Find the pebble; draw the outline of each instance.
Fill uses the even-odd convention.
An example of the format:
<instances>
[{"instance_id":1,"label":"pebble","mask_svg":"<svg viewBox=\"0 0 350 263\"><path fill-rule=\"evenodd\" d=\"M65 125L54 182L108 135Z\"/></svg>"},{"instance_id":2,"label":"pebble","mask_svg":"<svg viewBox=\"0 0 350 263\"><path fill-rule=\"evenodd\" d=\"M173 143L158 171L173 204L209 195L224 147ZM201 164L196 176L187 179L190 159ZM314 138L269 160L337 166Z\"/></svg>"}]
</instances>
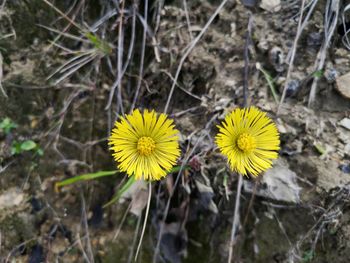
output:
<instances>
[{"instance_id":1,"label":"pebble","mask_svg":"<svg viewBox=\"0 0 350 263\"><path fill-rule=\"evenodd\" d=\"M350 120L349 118L345 118L343 119L339 122L339 126L340 125L345 128L349 130L350 130Z\"/></svg>"},{"instance_id":2,"label":"pebble","mask_svg":"<svg viewBox=\"0 0 350 263\"><path fill-rule=\"evenodd\" d=\"M280 10L281 8L281 1L279 0L262 0L260 4L260 7L265 10L268 11L272 12L276 12Z\"/></svg>"},{"instance_id":3,"label":"pebble","mask_svg":"<svg viewBox=\"0 0 350 263\"><path fill-rule=\"evenodd\" d=\"M350 72L346 73L346 74L336 78L336 84L335 86L339 93L346 98L350 99L350 84L349 86L350 80Z\"/></svg>"},{"instance_id":4,"label":"pebble","mask_svg":"<svg viewBox=\"0 0 350 263\"><path fill-rule=\"evenodd\" d=\"M300 81L296 79L293 79L289 81L287 85L286 96L289 97L295 96L298 92L300 88Z\"/></svg>"},{"instance_id":5,"label":"pebble","mask_svg":"<svg viewBox=\"0 0 350 263\"><path fill-rule=\"evenodd\" d=\"M0 195L0 210L4 209L5 208L9 208L20 205L24 199L24 193L18 188L14 187L7 190L7 191Z\"/></svg>"}]
</instances>

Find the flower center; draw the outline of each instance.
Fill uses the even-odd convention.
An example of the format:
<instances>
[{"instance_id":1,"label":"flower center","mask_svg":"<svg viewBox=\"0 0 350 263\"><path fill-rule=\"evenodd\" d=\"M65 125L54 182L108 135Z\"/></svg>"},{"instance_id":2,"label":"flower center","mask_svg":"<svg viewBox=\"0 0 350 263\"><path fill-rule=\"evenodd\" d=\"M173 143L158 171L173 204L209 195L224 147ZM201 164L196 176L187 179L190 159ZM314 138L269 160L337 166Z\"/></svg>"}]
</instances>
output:
<instances>
[{"instance_id":1,"label":"flower center","mask_svg":"<svg viewBox=\"0 0 350 263\"><path fill-rule=\"evenodd\" d=\"M154 141L151 137L143 136L138 140L137 147L138 152L142 155L147 156L151 154L154 150L156 146L155 142Z\"/></svg>"},{"instance_id":2,"label":"flower center","mask_svg":"<svg viewBox=\"0 0 350 263\"><path fill-rule=\"evenodd\" d=\"M254 137L247 133L243 133L238 137L237 141L237 145L240 150L244 152L249 152L254 149L256 148L256 141Z\"/></svg>"}]
</instances>

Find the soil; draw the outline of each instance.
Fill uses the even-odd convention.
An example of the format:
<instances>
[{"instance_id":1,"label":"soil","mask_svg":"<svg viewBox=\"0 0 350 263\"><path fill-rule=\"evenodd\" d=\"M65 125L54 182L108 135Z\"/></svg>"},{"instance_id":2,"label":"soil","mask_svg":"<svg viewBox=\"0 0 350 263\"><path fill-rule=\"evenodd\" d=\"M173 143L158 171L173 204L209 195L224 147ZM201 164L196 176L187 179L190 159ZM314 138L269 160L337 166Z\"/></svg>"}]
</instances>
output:
<instances>
[{"instance_id":1,"label":"soil","mask_svg":"<svg viewBox=\"0 0 350 263\"><path fill-rule=\"evenodd\" d=\"M244 103L243 89L245 64L248 70L248 104L257 106L274 119L281 135L280 158L270 173L277 188L285 186L289 192L280 197L269 180L246 178L241 199L241 222L234 250L234 262L350 262L350 129L341 124L343 119L350 118L350 99L337 92L336 78L349 72L350 51L343 45L340 33L336 30L327 53L326 64L318 83L315 104L308 108L309 91L315 72L315 60L323 40L323 23L326 3L319 1L300 38L286 98L277 116L278 107L266 78L256 63L260 64L273 80L277 94L281 98L288 68L288 56L296 35L300 9L300 2L281 1L280 9L262 9L258 3L249 8L239 1L228 1L184 62L168 110L181 133L182 163L187 157L191 168L180 175L175 173L153 184L153 196L145 235L137 262L152 262L157 236L168 198L177 176L183 176L171 202L160 244L161 262L227 262L238 176L228 169L225 158L220 155L213 140L217 130L216 126L228 112ZM51 1L83 29L101 22L96 34L109 45L106 51L91 42L69 38L68 33L87 40L83 32L44 1L15 1L0 2L0 47L3 75L0 80L9 98L0 95L0 121L7 117L18 125L8 133L0 129L0 262L132 262L142 226L147 190L130 192L128 197L108 207L102 208L126 180L123 174L71 185L57 189L54 183L84 173L116 169L108 148L107 140L113 121L120 113L120 101L114 95L111 108L106 110L111 89L117 77L117 65L120 16L116 15L106 20L100 18L115 6L98 1ZM196 38L222 1L187 1L187 13L181 1L166 1L159 14L157 1L151 1L148 15L149 29L146 42L144 69L140 92L136 99L136 107L164 111L176 71L189 43ZM138 81L144 23L138 16L136 23L134 51L120 87L123 111L128 112L133 102ZM68 70L51 75L74 56L92 49L96 50L96 56L87 64L57 83ZM123 63L129 59L127 53L132 41L132 6L125 1ZM13 141L34 140L43 151L43 156L31 150L13 154L10 149ZM251 41L247 48L247 32L249 16L252 20ZM136 11L143 15L144 6L139 4ZM244 54L248 47L249 63Z\"/></svg>"}]
</instances>

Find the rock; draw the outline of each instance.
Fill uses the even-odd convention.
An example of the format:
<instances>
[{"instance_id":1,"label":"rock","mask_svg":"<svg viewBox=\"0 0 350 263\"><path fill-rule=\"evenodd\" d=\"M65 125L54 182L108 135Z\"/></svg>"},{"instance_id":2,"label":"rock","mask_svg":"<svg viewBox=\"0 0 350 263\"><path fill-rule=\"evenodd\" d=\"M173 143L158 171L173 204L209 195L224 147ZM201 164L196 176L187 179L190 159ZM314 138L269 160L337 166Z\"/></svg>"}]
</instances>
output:
<instances>
[{"instance_id":1,"label":"rock","mask_svg":"<svg viewBox=\"0 0 350 263\"><path fill-rule=\"evenodd\" d=\"M350 164L343 164L339 166L339 169L344 173L350 174Z\"/></svg>"},{"instance_id":2,"label":"rock","mask_svg":"<svg viewBox=\"0 0 350 263\"><path fill-rule=\"evenodd\" d=\"M24 198L24 193L18 188L11 188L9 189L0 195L0 211L6 208L11 208L15 206L17 206L21 204Z\"/></svg>"},{"instance_id":3,"label":"rock","mask_svg":"<svg viewBox=\"0 0 350 263\"><path fill-rule=\"evenodd\" d=\"M345 128L349 130L350 130L350 120L349 118L345 118L343 119L339 122L339 126L340 125Z\"/></svg>"},{"instance_id":4,"label":"rock","mask_svg":"<svg viewBox=\"0 0 350 263\"><path fill-rule=\"evenodd\" d=\"M347 143L344 147L344 152L346 153L350 153L350 143Z\"/></svg>"},{"instance_id":5,"label":"rock","mask_svg":"<svg viewBox=\"0 0 350 263\"><path fill-rule=\"evenodd\" d=\"M216 214L218 213L218 209L216 205L212 199L214 196L214 192L211 186L208 186L204 184L197 180L195 180L195 183L200 194L200 202L203 207L208 210Z\"/></svg>"},{"instance_id":6,"label":"rock","mask_svg":"<svg viewBox=\"0 0 350 263\"><path fill-rule=\"evenodd\" d=\"M269 61L277 72L283 72L284 70L284 66L285 60L283 51L280 47L274 46L269 52Z\"/></svg>"},{"instance_id":7,"label":"rock","mask_svg":"<svg viewBox=\"0 0 350 263\"><path fill-rule=\"evenodd\" d=\"M268 11L272 12L276 12L280 10L281 8L281 1L279 0L262 0L260 4L260 7L265 10Z\"/></svg>"},{"instance_id":8,"label":"rock","mask_svg":"<svg viewBox=\"0 0 350 263\"><path fill-rule=\"evenodd\" d=\"M346 98L350 99L350 84L349 86L350 80L350 72L349 72L346 74L336 78L336 84L335 86L339 93Z\"/></svg>"},{"instance_id":9,"label":"rock","mask_svg":"<svg viewBox=\"0 0 350 263\"><path fill-rule=\"evenodd\" d=\"M338 164L334 162L314 159L316 160L313 160L315 166L318 172L318 176L317 185L318 186L327 191L337 187L342 187L350 183L350 177L348 174L344 173L338 168Z\"/></svg>"},{"instance_id":10,"label":"rock","mask_svg":"<svg viewBox=\"0 0 350 263\"><path fill-rule=\"evenodd\" d=\"M323 34L322 34L318 32L310 32L312 33L308 34L307 39L307 45L310 46L314 46L316 47L321 45L322 43L323 38Z\"/></svg>"},{"instance_id":11,"label":"rock","mask_svg":"<svg viewBox=\"0 0 350 263\"><path fill-rule=\"evenodd\" d=\"M301 187L298 186L297 181L297 177L296 173L289 169L287 163L280 158L274 165L271 169L267 170L265 174L262 177L259 185L256 192L256 195L265 197L279 201L289 202L294 203L300 203L300 195ZM245 192L253 192L254 187L254 183L250 181L245 180L243 184Z\"/></svg>"},{"instance_id":12,"label":"rock","mask_svg":"<svg viewBox=\"0 0 350 263\"><path fill-rule=\"evenodd\" d=\"M288 133L287 132L287 130L285 126L285 125L280 122L276 122L278 123L276 125L279 132L279 133L284 134Z\"/></svg>"},{"instance_id":13,"label":"rock","mask_svg":"<svg viewBox=\"0 0 350 263\"><path fill-rule=\"evenodd\" d=\"M350 144L350 132L346 129L342 128L338 128L337 126L336 133L338 138L341 142L345 144L345 145Z\"/></svg>"},{"instance_id":14,"label":"rock","mask_svg":"<svg viewBox=\"0 0 350 263\"><path fill-rule=\"evenodd\" d=\"M251 7L255 7L257 3L257 0L241 0L241 2L244 6Z\"/></svg>"},{"instance_id":15,"label":"rock","mask_svg":"<svg viewBox=\"0 0 350 263\"><path fill-rule=\"evenodd\" d=\"M286 97L291 97L296 96L300 89L301 85L300 86L300 81L296 79L293 79L289 81L287 85L286 93Z\"/></svg>"},{"instance_id":16,"label":"rock","mask_svg":"<svg viewBox=\"0 0 350 263\"><path fill-rule=\"evenodd\" d=\"M339 163L335 162L331 160L322 160L316 156L311 156L305 159L305 156L300 155L295 157L296 162L293 166L299 177L299 178L306 179L311 183L316 186L316 190L321 192L325 191L328 192L332 189L341 188L349 184L350 184L350 178L349 174L344 173L339 167ZM304 200L308 202L310 200Z\"/></svg>"},{"instance_id":17,"label":"rock","mask_svg":"<svg viewBox=\"0 0 350 263\"><path fill-rule=\"evenodd\" d=\"M68 240L64 238L56 238L51 244L50 248L50 252L54 253L54 254L58 255L66 250L69 245L70 245Z\"/></svg>"},{"instance_id":18,"label":"rock","mask_svg":"<svg viewBox=\"0 0 350 263\"><path fill-rule=\"evenodd\" d=\"M39 244L35 244L37 245L34 245L30 253L29 259L29 263L45 262L44 250L42 246Z\"/></svg>"},{"instance_id":19,"label":"rock","mask_svg":"<svg viewBox=\"0 0 350 263\"><path fill-rule=\"evenodd\" d=\"M339 76L339 71L335 68L333 64L329 62L326 66L325 69L323 76L326 78L329 83L334 83Z\"/></svg>"}]
</instances>

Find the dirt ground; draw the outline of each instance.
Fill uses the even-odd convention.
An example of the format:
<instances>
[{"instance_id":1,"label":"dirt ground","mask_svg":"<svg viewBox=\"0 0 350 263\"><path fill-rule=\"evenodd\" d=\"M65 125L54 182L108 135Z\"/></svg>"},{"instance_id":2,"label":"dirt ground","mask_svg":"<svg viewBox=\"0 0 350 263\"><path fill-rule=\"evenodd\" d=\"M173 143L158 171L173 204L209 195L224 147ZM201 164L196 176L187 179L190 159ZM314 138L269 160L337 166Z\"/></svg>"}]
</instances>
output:
<instances>
[{"instance_id":1,"label":"dirt ground","mask_svg":"<svg viewBox=\"0 0 350 263\"><path fill-rule=\"evenodd\" d=\"M8 98L0 91L0 124L7 117L15 124L9 131L0 128L0 262L132 262L143 224L148 189L140 182L118 203L102 208L126 180L123 174L71 185L58 189L54 187L56 182L85 173L116 169L108 148L107 139L114 120L132 107L154 109L161 113L168 103L168 113L181 133L182 164L188 163L190 168L153 184L153 196L145 234L137 262L152 262L162 219L168 200L170 208L165 220L158 262L227 262L236 192L237 175L230 171L213 140L219 123L228 112L244 103L243 86L248 85L248 103L266 111L276 123L281 136L280 155L273 168L257 178L244 178L240 207L240 224L234 247L234 262L350 262L350 100L347 75L350 71L350 51L343 43L344 31L341 17L347 15L345 5L337 1L338 18L327 49L324 65L320 71L315 63L326 41L324 24L327 6L326 1L307 1L302 15L310 14L298 40L292 69L290 61L302 8L302 1L279 1L277 6L265 5L266 1L228 1L216 17L211 17L222 2L217 0L169 1L149 1L145 17L145 1L45 1L41 0L25 1L9 0L0 2L0 82ZM13 146L32 140L36 146L14 152ZM309 106L309 97L314 79L318 79L315 98ZM182 67L172 95L171 90L178 67ZM284 101L279 104L285 86L286 90ZM175 194L169 199L169 195L176 186Z\"/></svg>"}]
</instances>

